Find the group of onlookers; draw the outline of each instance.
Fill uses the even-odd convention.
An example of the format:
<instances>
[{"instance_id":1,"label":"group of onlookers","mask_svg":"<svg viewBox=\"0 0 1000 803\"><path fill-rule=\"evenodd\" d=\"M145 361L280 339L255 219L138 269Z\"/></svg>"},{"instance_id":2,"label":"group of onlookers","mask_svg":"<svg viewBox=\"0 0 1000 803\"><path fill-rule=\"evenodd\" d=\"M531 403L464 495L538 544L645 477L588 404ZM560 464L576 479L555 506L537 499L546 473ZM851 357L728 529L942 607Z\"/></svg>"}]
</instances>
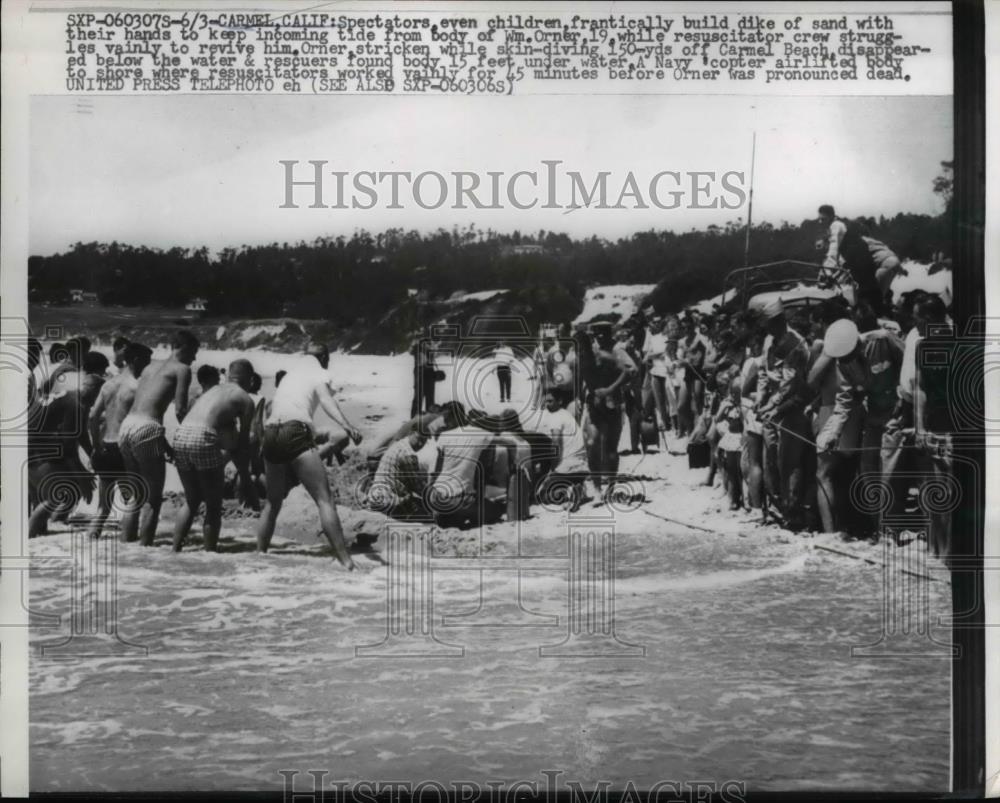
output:
<instances>
[{"instance_id":1,"label":"group of onlookers","mask_svg":"<svg viewBox=\"0 0 1000 803\"><path fill-rule=\"evenodd\" d=\"M950 446L946 372L921 357L929 335L945 336L950 322L941 297L916 290L900 299L891 317L880 318L864 298L852 306L840 295L810 306L788 307L776 299L759 312L688 314L679 325L668 321L667 330L696 328L711 343L693 371L686 360L668 361L668 370L705 382L678 401L678 420L695 420L694 431L677 428L675 416L660 413L653 390L652 367L660 357L656 333L663 324L655 317L642 316L619 331L623 349L645 356L646 377L633 383L633 417L659 416L659 428L689 435L689 450L706 443L711 461L708 485L720 474L732 508L763 508L789 528L842 532L859 537L877 537L883 529L877 513L898 514L908 503L908 492L950 470ZM928 539L935 553L946 554L949 537L947 516L933 514ZM876 500L887 500L880 511Z\"/></svg>"}]
</instances>

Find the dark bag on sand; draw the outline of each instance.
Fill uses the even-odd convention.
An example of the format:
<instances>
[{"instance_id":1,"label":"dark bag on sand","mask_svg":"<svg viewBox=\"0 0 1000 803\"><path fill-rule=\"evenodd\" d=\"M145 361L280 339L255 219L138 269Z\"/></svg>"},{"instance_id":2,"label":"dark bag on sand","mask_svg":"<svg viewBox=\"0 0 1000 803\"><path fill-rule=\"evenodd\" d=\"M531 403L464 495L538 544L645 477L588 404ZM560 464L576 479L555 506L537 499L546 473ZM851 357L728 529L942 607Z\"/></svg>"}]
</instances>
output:
<instances>
[{"instance_id":1,"label":"dark bag on sand","mask_svg":"<svg viewBox=\"0 0 1000 803\"><path fill-rule=\"evenodd\" d=\"M707 468L710 464L710 445L708 441L700 441L702 442L691 443L687 446L689 469Z\"/></svg>"},{"instance_id":2,"label":"dark bag on sand","mask_svg":"<svg viewBox=\"0 0 1000 803\"><path fill-rule=\"evenodd\" d=\"M641 422L640 427L641 445L644 447L655 447L659 445L659 434L657 424L655 420L647 419Z\"/></svg>"}]
</instances>

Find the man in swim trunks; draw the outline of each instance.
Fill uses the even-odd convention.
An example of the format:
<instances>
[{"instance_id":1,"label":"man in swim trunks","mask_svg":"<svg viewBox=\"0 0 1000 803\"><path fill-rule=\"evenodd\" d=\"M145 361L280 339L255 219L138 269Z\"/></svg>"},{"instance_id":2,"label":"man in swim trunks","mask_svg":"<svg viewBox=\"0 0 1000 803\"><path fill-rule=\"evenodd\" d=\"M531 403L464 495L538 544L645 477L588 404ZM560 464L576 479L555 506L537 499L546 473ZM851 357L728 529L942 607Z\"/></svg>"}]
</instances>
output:
<instances>
[{"instance_id":1,"label":"man in swim trunks","mask_svg":"<svg viewBox=\"0 0 1000 803\"><path fill-rule=\"evenodd\" d=\"M193 408L193 406L199 397L210 389L220 384L221 380L220 370L216 367L208 364L202 364L195 373L195 377L197 385L191 388L189 396L189 408Z\"/></svg>"},{"instance_id":2,"label":"man in swim trunks","mask_svg":"<svg viewBox=\"0 0 1000 803\"><path fill-rule=\"evenodd\" d=\"M35 504L28 521L28 538L34 537L47 531L48 521L62 511L64 520L82 498L88 501L92 498L93 477L80 460L79 452L81 448L89 455L92 451L85 423L90 408L96 400L104 381L100 375L84 374L66 383L68 389L52 395L40 405L30 424L28 454L29 497Z\"/></svg>"},{"instance_id":3,"label":"man in swim trunks","mask_svg":"<svg viewBox=\"0 0 1000 803\"><path fill-rule=\"evenodd\" d=\"M123 362L118 375L105 383L89 417L89 427L93 451L91 457L91 464L99 479L97 516L93 519L89 532L90 538L98 538L110 512L112 499L117 487L125 497L132 490L126 481L126 468L119 448L118 439L120 426L132 407L139 376L151 360L151 348L137 343L128 343L122 356ZM133 541L137 538L138 519L134 514L126 514L122 520L122 540Z\"/></svg>"},{"instance_id":4,"label":"man in swim trunks","mask_svg":"<svg viewBox=\"0 0 1000 803\"><path fill-rule=\"evenodd\" d=\"M355 445L362 440L361 433L347 421L334 396L329 366L329 352L325 345L314 342L306 349L311 358L287 372L272 399L270 413L265 423L262 445L266 476L267 500L262 513L257 536L259 551L266 552L270 544L277 518L289 487L289 472L303 485L317 505L324 534L332 547L334 554L348 570L353 570L354 564L349 553L324 466L319 454L313 420L314 414L319 407L345 430Z\"/></svg>"},{"instance_id":5,"label":"man in swim trunks","mask_svg":"<svg viewBox=\"0 0 1000 803\"><path fill-rule=\"evenodd\" d=\"M167 408L173 401L178 422L182 422L187 412L191 374L190 366L196 357L199 346L197 338L188 330L178 330L172 338L172 354L167 360L153 360L139 377L132 408L119 427L118 443L127 471L141 478L142 494L135 498L134 505L142 504L138 538L143 546L152 546L156 531L162 499L165 476L165 463L169 450L162 421Z\"/></svg>"},{"instance_id":6,"label":"man in swim trunks","mask_svg":"<svg viewBox=\"0 0 1000 803\"><path fill-rule=\"evenodd\" d=\"M176 523L173 542L174 551L180 552L201 502L205 502L206 509L203 530L205 551L217 551L223 501L224 469L232 454L242 478L247 476L249 452L248 448L250 429L255 407L248 393L254 372L251 363L243 358L230 363L227 382L213 386L199 397L174 434L173 447L175 464L185 493L185 504ZM246 484L252 493L252 484Z\"/></svg>"}]
</instances>

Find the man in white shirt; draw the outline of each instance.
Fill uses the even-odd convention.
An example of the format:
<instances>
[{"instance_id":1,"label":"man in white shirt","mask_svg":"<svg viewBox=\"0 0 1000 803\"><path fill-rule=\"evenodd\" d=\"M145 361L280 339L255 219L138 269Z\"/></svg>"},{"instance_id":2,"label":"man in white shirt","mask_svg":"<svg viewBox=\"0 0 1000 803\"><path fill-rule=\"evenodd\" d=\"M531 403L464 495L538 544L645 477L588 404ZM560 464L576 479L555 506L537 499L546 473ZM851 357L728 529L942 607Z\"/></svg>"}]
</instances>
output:
<instances>
[{"instance_id":1,"label":"man in white shirt","mask_svg":"<svg viewBox=\"0 0 1000 803\"><path fill-rule=\"evenodd\" d=\"M672 381L668 381L669 368L667 352L667 336L664 330L664 323L662 317L656 316L651 321L643 346L643 359L649 370L650 384L655 410L659 413L664 431L671 429L671 417L676 409L677 404ZM644 400L644 408L648 407Z\"/></svg>"},{"instance_id":2,"label":"man in white shirt","mask_svg":"<svg viewBox=\"0 0 1000 803\"><path fill-rule=\"evenodd\" d=\"M587 451L582 427L564 404L568 397L557 389L549 389L545 396L545 411L540 418L538 430L550 438L557 452L556 466L543 480L537 491L537 498L544 503L568 503L572 512L578 507L583 495L583 482L589 473Z\"/></svg>"},{"instance_id":3,"label":"man in white shirt","mask_svg":"<svg viewBox=\"0 0 1000 803\"><path fill-rule=\"evenodd\" d=\"M328 371L330 353L325 345L313 343L306 350L317 362L309 361L288 371L274 395L262 438L262 450L265 463L267 501L263 510L257 535L259 551L266 552L272 538L277 517L291 484L288 474L302 483L317 505L324 534L330 543L336 557L350 570L354 568L345 540L324 466L317 448L318 439L313 424L313 415L319 407L346 431L356 445L362 440L361 433L347 421L334 396L331 377Z\"/></svg>"}]
</instances>

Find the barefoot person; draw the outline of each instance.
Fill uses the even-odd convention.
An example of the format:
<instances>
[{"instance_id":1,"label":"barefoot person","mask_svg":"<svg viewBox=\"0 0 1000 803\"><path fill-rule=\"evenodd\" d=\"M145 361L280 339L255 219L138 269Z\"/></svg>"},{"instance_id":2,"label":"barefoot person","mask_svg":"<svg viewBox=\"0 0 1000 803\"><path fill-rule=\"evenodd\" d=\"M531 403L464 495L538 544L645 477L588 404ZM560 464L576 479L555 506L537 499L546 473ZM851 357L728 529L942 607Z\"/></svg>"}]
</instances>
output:
<instances>
[{"instance_id":1,"label":"barefoot person","mask_svg":"<svg viewBox=\"0 0 1000 803\"><path fill-rule=\"evenodd\" d=\"M613 488L619 468L618 448L622 430L623 393L625 384L638 368L625 351L615 345L612 323L600 321L590 325L594 338L593 345L589 335L580 333L577 340L586 392L587 418L590 437L590 465L596 488L600 491L606 480L609 492Z\"/></svg>"},{"instance_id":2,"label":"barefoot person","mask_svg":"<svg viewBox=\"0 0 1000 803\"><path fill-rule=\"evenodd\" d=\"M217 551L223 500L224 468L232 454L241 478L247 478L249 453L248 448L250 428L255 408L249 393L254 372L251 363L243 358L230 363L227 382L213 386L200 396L174 434L173 448L175 463L184 490L185 502L175 527L173 549L180 552L201 502L205 502L204 545L206 551ZM246 481L246 486L252 490L252 484Z\"/></svg>"},{"instance_id":3,"label":"barefoot person","mask_svg":"<svg viewBox=\"0 0 1000 803\"><path fill-rule=\"evenodd\" d=\"M139 532L140 544L151 547L155 536L162 499L165 476L165 461L169 448L166 442L163 416L170 403L174 402L177 421L182 422L187 412L191 373L190 366L197 354L199 342L189 330L179 330L172 338L172 354L167 360L153 360L139 378L132 407L119 429L118 443L128 473L141 477L145 499L142 504Z\"/></svg>"},{"instance_id":4,"label":"barefoot person","mask_svg":"<svg viewBox=\"0 0 1000 803\"><path fill-rule=\"evenodd\" d=\"M50 517L60 511L71 511L82 498L91 501L93 476L85 469L79 455L81 447L89 456L91 449L87 429L83 425L104 381L101 376L87 374L68 384L71 389L52 396L40 407L29 434L28 464L29 498L35 505L28 522L28 538L46 533Z\"/></svg>"},{"instance_id":5,"label":"barefoot person","mask_svg":"<svg viewBox=\"0 0 1000 803\"><path fill-rule=\"evenodd\" d=\"M300 481L317 505L324 534L328 540L336 557L349 569L354 568L345 540L326 473L318 451L313 419L316 409L320 408L348 433L355 444L361 441L361 433L347 421L333 395L332 378L328 371L329 353L325 345L313 343L308 347L307 354L314 358L288 371L272 400L270 413L265 423L262 445L266 476L267 500L263 510L257 536L259 551L266 552L270 544L277 518L288 490L290 479Z\"/></svg>"},{"instance_id":6,"label":"barefoot person","mask_svg":"<svg viewBox=\"0 0 1000 803\"><path fill-rule=\"evenodd\" d=\"M104 384L89 417L89 426L93 452L91 456L91 464L99 479L98 500L98 512L91 525L89 532L90 538L98 538L110 512L113 495L117 489L123 494L123 498L132 491L126 480L126 470L118 442L120 425L132 408L139 377L151 360L151 350L146 346L136 343L128 343L124 350L119 374ZM131 511L122 518L122 538L126 541L134 541L137 536L137 517Z\"/></svg>"}]
</instances>

